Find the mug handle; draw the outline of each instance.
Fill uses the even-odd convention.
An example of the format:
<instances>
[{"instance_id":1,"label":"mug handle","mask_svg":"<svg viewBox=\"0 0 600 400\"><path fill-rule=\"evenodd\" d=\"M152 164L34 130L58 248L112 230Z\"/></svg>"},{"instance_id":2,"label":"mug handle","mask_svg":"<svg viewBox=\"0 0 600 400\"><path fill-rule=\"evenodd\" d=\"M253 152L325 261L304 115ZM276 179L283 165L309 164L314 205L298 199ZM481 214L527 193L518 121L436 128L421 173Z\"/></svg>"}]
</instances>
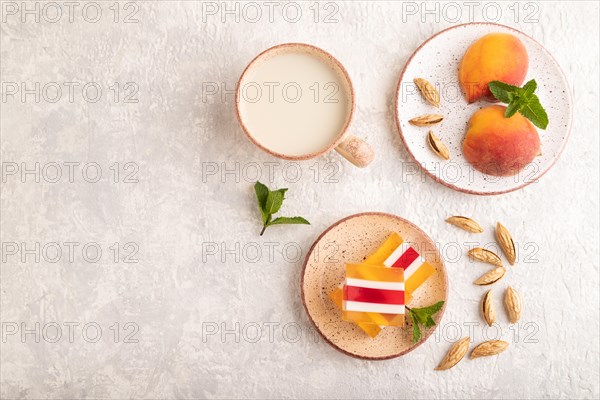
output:
<instances>
[{"instance_id":1,"label":"mug handle","mask_svg":"<svg viewBox=\"0 0 600 400\"><path fill-rule=\"evenodd\" d=\"M357 167L364 168L372 162L375 156L373 148L365 141L353 135L349 134L344 139L335 149L337 152Z\"/></svg>"}]
</instances>

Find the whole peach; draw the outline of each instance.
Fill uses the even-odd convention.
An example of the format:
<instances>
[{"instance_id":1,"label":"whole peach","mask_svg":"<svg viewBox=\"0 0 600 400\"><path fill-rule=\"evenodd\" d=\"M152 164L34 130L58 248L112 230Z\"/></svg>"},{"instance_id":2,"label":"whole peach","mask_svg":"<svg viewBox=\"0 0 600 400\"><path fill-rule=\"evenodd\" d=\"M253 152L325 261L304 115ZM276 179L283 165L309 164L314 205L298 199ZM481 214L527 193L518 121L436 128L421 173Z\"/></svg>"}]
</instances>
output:
<instances>
[{"instance_id":1,"label":"whole peach","mask_svg":"<svg viewBox=\"0 0 600 400\"><path fill-rule=\"evenodd\" d=\"M509 118L504 118L505 106L495 105L483 108L474 113L469 122L469 126L462 147L465 158L478 170L489 175L502 176L514 175L532 161L540 152L540 140L536 129L530 121L518 113Z\"/></svg>"},{"instance_id":2,"label":"whole peach","mask_svg":"<svg viewBox=\"0 0 600 400\"><path fill-rule=\"evenodd\" d=\"M513 35L505 33L492 33L482 37L476 41L467 49L459 67L459 81L469 103L482 99L490 101L496 101L489 89L488 85L490 81L498 80L514 86L521 86L526 76L528 68L528 55L525 47L521 41Z\"/></svg>"}]
</instances>

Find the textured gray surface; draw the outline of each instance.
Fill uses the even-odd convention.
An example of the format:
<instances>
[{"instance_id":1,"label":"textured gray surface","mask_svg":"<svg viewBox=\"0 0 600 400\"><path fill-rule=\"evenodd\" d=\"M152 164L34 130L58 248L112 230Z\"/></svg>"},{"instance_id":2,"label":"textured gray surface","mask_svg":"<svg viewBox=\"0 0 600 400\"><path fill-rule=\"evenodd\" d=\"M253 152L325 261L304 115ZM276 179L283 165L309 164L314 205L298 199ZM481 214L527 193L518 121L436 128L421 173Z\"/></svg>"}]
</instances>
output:
<instances>
[{"instance_id":1,"label":"textured gray surface","mask_svg":"<svg viewBox=\"0 0 600 400\"><path fill-rule=\"evenodd\" d=\"M399 73L413 50L430 35L450 25L455 12L439 3L440 16L409 13L421 3L402 4L347 2L318 5L320 22L315 24L312 3L303 3L299 22L286 22L278 5L270 23L266 4L258 2L264 14L260 22L235 21L235 15L206 13L222 4L194 2L120 3L117 23L112 2L100 2L103 14L94 24L95 10L78 2L71 22L66 14L55 23L56 10L47 8L39 23L30 15L21 23L20 3L2 2L1 44L3 96L1 107L2 157L1 235L3 260L1 272L1 398L150 398L255 397L418 398L428 397L501 398L595 398L599 397L598 232L598 6L595 2L539 4L538 21L524 21L532 6L507 3L493 3L482 18L483 3L475 7L473 20L491 20L497 7L502 13L501 21L529 34L548 48L563 68L573 89L575 112L572 136L560 161L541 181L517 192L495 197L476 197L454 192L413 171L394 127L392 101ZM314 335L302 306L299 291L301 258L321 231L345 215L369 210L391 212L413 221L440 243L450 276L450 300L438 334L407 357L384 362L366 362L343 356ZM377 160L366 170L357 170L334 154L303 163L278 162L255 148L243 136L234 115L233 95L221 92L232 89L244 66L260 51L272 45L291 41L309 42L330 51L344 63L354 80L358 106L351 130L367 138L377 149ZM483 291L470 283L487 268L470 262L462 255L470 240L493 243L491 233L474 238L442 222L450 214L472 215L488 228L501 219L519 242L521 261L495 289L497 303L508 283L522 292L525 308L521 325L511 329L502 310L499 314L500 335L512 345L498 358L467 360L448 373L432 371L460 330L465 335L470 322L475 323L473 340L483 340L482 320L477 311ZM312 226L271 227L259 238L259 220L251 185L257 168L270 186L291 188L282 212L307 216ZM40 100L10 93L24 81L29 88L54 82ZM92 81L103 89L98 102L82 99L81 86ZM23 242L30 249L40 243L40 262L31 254L21 261ZM40 182L32 173L21 178L23 166L31 168L40 163ZM96 162L103 175L94 183L94 163L82 175L82 165ZM337 6L337 23L321 22ZM70 182L66 161L79 163ZM67 82L79 82L70 102ZM78 242L71 261L66 242ZM462 5L462 22L470 21L468 6ZM52 104L57 84L63 88L62 97ZM137 103L123 101L137 88ZM121 20L133 11L136 22L126 24ZM99 262L92 263L96 247L103 249ZM120 83L118 102L109 86ZM225 97L206 94L216 86ZM56 166L58 162L63 175L55 184ZM114 259L114 242L120 250L117 263ZM64 252L56 259L56 241ZM246 8L246 19L254 18L253 10ZM103 336L93 343L98 326Z\"/></svg>"}]
</instances>

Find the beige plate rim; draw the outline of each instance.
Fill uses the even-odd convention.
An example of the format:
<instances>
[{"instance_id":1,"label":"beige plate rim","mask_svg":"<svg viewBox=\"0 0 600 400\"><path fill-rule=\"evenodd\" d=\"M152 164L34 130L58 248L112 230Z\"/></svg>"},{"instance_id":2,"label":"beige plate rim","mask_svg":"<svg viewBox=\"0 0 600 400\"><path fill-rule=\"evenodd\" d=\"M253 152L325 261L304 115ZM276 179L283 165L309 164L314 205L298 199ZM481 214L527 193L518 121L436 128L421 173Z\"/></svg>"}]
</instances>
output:
<instances>
[{"instance_id":1,"label":"beige plate rim","mask_svg":"<svg viewBox=\"0 0 600 400\"><path fill-rule=\"evenodd\" d=\"M382 212L364 212L351 215L341 219L336 222L323 231L312 244L305 258L302 269L301 278L301 296L304 309L312 325L322 338L330 345L337 350L352 357L365 360L386 360L399 357L409 353L423 344L433 333L437 329L432 329L425 333L419 341L411 347L401 352L381 357L371 357L354 354L340 347L327 338L325 334L321 331L315 322L307 307L304 283L308 261L315 247L326 234L342 223L350 219L366 216L382 216L398 220L408 225L412 228L422 233L430 243L429 244L435 247L434 241L421 229L413 223L406 219L393 214ZM436 319L436 326L438 326L444 315L447 303L449 290L449 282L446 267L443 259L440 255L440 263L442 267L443 277L445 282L444 303Z\"/></svg>"}]
</instances>

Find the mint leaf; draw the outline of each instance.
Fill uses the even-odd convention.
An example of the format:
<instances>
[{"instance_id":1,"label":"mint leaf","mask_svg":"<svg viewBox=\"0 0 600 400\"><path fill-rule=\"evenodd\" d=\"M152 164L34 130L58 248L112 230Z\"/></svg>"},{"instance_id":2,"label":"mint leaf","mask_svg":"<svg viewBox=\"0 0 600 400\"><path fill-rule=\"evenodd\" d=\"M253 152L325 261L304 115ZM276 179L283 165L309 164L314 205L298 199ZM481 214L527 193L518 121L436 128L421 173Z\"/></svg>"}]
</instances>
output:
<instances>
[{"instance_id":1,"label":"mint leaf","mask_svg":"<svg viewBox=\"0 0 600 400\"><path fill-rule=\"evenodd\" d=\"M444 301L441 301L427 307L419 308L413 308L405 307L408 311L413 322L413 344L419 341L422 334L420 329L418 325L421 324L426 328L430 328L436 325L433 315L440 311L443 307Z\"/></svg>"},{"instance_id":2,"label":"mint leaf","mask_svg":"<svg viewBox=\"0 0 600 400\"><path fill-rule=\"evenodd\" d=\"M412 316L413 326L413 336L412 341L413 343L417 343L421 338L421 331L418 325L418 323L414 313L410 312L411 318Z\"/></svg>"},{"instance_id":3,"label":"mint leaf","mask_svg":"<svg viewBox=\"0 0 600 400\"><path fill-rule=\"evenodd\" d=\"M266 211L266 201L269 193L269 189L263 184L257 181L254 186L255 191L259 208L262 218L264 224L266 224L268 219L269 214Z\"/></svg>"},{"instance_id":4,"label":"mint leaf","mask_svg":"<svg viewBox=\"0 0 600 400\"><path fill-rule=\"evenodd\" d=\"M423 312L429 315L432 315L436 313L442 309L444 302L445 301L440 301L430 306L429 306L421 308L413 308L412 310L414 311Z\"/></svg>"},{"instance_id":5,"label":"mint leaf","mask_svg":"<svg viewBox=\"0 0 600 400\"><path fill-rule=\"evenodd\" d=\"M435 326L435 322L431 316L429 316L424 324L424 326L427 328L431 328L429 327Z\"/></svg>"},{"instance_id":6,"label":"mint leaf","mask_svg":"<svg viewBox=\"0 0 600 400\"><path fill-rule=\"evenodd\" d=\"M531 80L527 82L523 87L524 96L527 97L534 93L537 88L537 84L535 80Z\"/></svg>"},{"instance_id":7,"label":"mint leaf","mask_svg":"<svg viewBox=\"0 0 600 400\"><path fill-rule=\"evenodd\" d=\"M302 217L297 216L295 217L279 217L275 219L268 224L269 226L273 225L282 224L305 224L310 225L310 224L307 220Z\"/></svg>"},{"instance_id":8,"label":"mint leaf","mask_svg":"<svg viewBox=\"0 0 600 400\"><path fill-rule=\"evenodd\" d=\"M428 317L429 317L429 314L428 314L421 309L414 309L413 307L412 312L414 316L415 316L419 323L425 325Z\"/></svg>"},{"instance_id":9,"label":"mint leaf","mask_svg":"<svg viewBox=\"0 0 600 400\"><path fill-rule=\"evenodd\" d=\"M517 112L521 113L524 117L528 119L536 126L545 130L549 122L547 114L540 102L538 96L534 93L537 88L537 82L534 80L530 80L521 88L498 81L492 81L487 85L495 98L507 104L507 108L504 115L508 119Z\"/></svg>"},{"instance_id":10,"label":"mint leaf","mask_svg":"<svg viewBox=\"0 0 600 400\"><path fill-rule=\"evenodd\" d=\"M284 193L280 189L276 191L270 191L267 197L265 207L265 212L269 214L273 214L279 211L282 205L284 198Z\"/></svg>"},{"instance_id":11,"label":"mint leaf","mask_svg":"<svg viewBox=\"0 0 600 400\"><path fill-rule=\"evenodd\" d=\"M285 197L285 193L286 193L288 189L286 188L282 188L284 189L280 189L276 190L276 192L280 192L282 195L283 196Z\"/></svg>"},{"instance_id":12,"label":"mint leaf","mask_svg":"<svg viewBox=\"0 0 600 400\"><path fill-rule=\"evenodd\" d=\"M534 125L541 129L545 130L549 122L547 113L541 104L538 97L534 93L527 103L523 105L519 111L524 116L530 120Z\"/></svg>"},{"instance_id":13,"label":"mint leaf","mask_svg":"<svg viewBox=\"0 0 600 400\"><path fill-rule=\"evenodd\" d=\"M512 101L514 102L509 103L504 114L504 118L509 118L513 116L516 112L518 112L522 104L521 103L517 101Z\"/></svg>"},{"instance_id":14,"label":"mint leaf","mask_svg":"<svg viewBox=\"0 0 600 400\"><path fill-rule=\"evenodd\" d=\"M487 84L495 98L505 103L509 103L511 100L510 94L516 93L516 89L518 89L518 87L510 85L500 81L493 81Z\"/></svg>"},{"instance_id":15,"label":"mint leaf","mask_svg":"<svg viewBox=\"0 0 600 400\"><path fill-rule=\"evenodd\" d=\"M260 234L262 236L268 226L286 224L310 224L307 220L302 217L297 216L293 217L280 217L273 219L273 215L279 211L284 201L287 188L278 189L273 191L263 184L258 181L254 185L258 206L262 216L263 228Z\"/></svg>"}]
</instances>

